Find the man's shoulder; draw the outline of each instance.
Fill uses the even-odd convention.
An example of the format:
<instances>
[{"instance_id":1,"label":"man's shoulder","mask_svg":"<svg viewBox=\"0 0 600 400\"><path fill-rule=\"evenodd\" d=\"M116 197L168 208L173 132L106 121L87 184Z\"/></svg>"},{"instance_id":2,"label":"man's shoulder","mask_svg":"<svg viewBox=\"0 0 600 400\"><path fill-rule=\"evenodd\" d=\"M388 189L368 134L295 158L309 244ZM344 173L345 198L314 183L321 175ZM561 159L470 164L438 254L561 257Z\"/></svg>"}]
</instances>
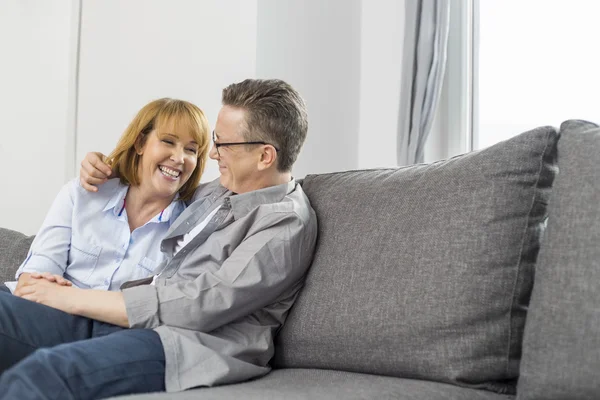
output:
<instances>
[{"instance_id":1,"label":"man's shoulder","mask_svg":"<svg viewBox=\"0 0 600 400\"><path fill-rule=\"evenodd\" d=\"M191 199L188 204L192 204L192 203L205 198L213 194L217 190L222 190L223 188L220 183L220 179L218 178L212 181L200 184L196 189Z\"/></svg>"},{"instance_id":2,"label":"man's shoulder","mask_svg":"<svg viewBox=\"0 0 600 400\"><path fill-rule=\"evenodd\" d=\"M299 215L300 218L307 220L314 215L314 211L310 203L310 201L303 190L300 184L296 183L293 191L289 193L284 197L280 203L291 211Z\"/></svg>"},{"instance_id":3,"label":"man's shoulder","mask_svg":"<svg viewBox=\"0 0 600 400\"><path fill-rule=\"evenodd\" d=\"M262 204L258 208L258 218L270 215L279 215L279 218L285 218L289 221L294 220L298 223L307 226L316 225L316 214L312 207L308 198L298 183L296 183L294 189L283 197L280 201Z\"/></svg>"}]
</instances>

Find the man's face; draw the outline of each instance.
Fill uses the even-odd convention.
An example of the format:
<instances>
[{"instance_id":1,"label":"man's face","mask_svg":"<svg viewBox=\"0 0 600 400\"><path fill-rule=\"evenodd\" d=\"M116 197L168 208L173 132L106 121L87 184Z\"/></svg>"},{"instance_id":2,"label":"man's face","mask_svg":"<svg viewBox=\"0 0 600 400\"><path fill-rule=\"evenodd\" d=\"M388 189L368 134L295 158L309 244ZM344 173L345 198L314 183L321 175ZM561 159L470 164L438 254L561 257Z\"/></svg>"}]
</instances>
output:
<instances>
[{"instance_id":1,"label":"man's face","mask_svg":"<svg viewBox=\"0 0 600 400\"><path fill-rule=\"evenodd\" d=\"M214 144L208 156L219 163L220 183L226 188L236 193L244 193L255 189L255 185L259 174L258 166L262 146L258 145L242 146L220 146L217 153L217 149ZM247 140L241 134L246 111L240 108L228 106L223 106L219 112L214 130L216 143L228 143L243 142Z\"/></svg>"}]
</instances>

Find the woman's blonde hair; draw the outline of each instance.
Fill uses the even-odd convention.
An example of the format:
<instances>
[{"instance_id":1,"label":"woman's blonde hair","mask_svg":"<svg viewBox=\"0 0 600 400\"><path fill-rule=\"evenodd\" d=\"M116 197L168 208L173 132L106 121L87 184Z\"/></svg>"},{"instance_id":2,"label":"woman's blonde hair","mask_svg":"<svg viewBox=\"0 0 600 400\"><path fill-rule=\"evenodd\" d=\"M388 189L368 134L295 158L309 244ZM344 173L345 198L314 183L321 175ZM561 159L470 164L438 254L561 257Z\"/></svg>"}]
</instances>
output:
<instances>
[{"instance_id":1,"label":"woman's blonde hair","mask_svg":"<svg viewBox=\"0 0 600 400\"><path fill-rule=\"evenodd\" d=\"M123 134L112 153L108 156L107 163L120 178L120 181L124 184L136 186L140 184L138 173L138 169L140 157L137 153L136 146L143 146L151 132L155 129L165 125L171 123L176 131L180 129L187 131L198 144L197 159L197 166L186 183L179 190L180 199L185 200L191 198L200 180L206 164L210 143L210 129L206 118L202 110L190 102L174 99L164 98L153 101L142 108L137 114Z\"/></svg>"}]
</instances>

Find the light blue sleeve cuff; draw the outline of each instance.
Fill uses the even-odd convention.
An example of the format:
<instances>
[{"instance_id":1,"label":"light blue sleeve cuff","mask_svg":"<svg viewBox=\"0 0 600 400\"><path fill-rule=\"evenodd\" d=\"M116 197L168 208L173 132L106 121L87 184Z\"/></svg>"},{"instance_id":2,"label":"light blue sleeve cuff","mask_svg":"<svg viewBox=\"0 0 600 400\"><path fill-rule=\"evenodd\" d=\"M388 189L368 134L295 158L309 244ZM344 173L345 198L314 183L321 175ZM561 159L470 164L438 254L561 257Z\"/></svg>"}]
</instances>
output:
<instances>
[{"instance_id":1,"label":"light blue sleeve cuff","mask_svg":"<svg viewBox=\"0 0 600 400\"><path fill-rule=\"evenodd\" d=\"M56 275L63 276L65 271L57 265L54 261L49 258L42 255L31 254L25 261L17 271L15 277L17 280L22 273L45 272Z\"/></svg>"},{"instance_id":2,"label":"light blue sleeve cuff","mask_svg":"<svg viewBox=\"0 0 600 400\"><path fill-rule=\"evenodd\" d=\"M130 328L140 328L151 329L159 326L160 322L158 314L159 305L156 287L152 285L142 285L124 289L122 292L125 303L127 315L129 322Z\"/></svg>"}]
</instances>

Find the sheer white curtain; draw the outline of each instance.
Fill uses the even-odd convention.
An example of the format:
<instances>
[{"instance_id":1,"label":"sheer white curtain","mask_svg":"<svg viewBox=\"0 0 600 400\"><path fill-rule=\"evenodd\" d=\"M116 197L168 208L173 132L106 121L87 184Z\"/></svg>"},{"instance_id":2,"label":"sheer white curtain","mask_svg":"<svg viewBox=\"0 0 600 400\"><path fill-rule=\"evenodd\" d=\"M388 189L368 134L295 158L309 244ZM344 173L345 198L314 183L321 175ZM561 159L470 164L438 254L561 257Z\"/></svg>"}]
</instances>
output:
<instances>
[{"instance_id":1,"label":"sheer white curtain","mask_svg":"<svg viewBox=\"0 0 600 400\"><path fill-rule=\"evenodd\" d=\"M446 62L446 55L448 39L449 15L449 0L406 0L405 34L402 73L401 98L399 116L397 158L398 165L407 165L423 162L424 156L424 146L433 121L442 86Z\"/></svg>"}]
</instances>

